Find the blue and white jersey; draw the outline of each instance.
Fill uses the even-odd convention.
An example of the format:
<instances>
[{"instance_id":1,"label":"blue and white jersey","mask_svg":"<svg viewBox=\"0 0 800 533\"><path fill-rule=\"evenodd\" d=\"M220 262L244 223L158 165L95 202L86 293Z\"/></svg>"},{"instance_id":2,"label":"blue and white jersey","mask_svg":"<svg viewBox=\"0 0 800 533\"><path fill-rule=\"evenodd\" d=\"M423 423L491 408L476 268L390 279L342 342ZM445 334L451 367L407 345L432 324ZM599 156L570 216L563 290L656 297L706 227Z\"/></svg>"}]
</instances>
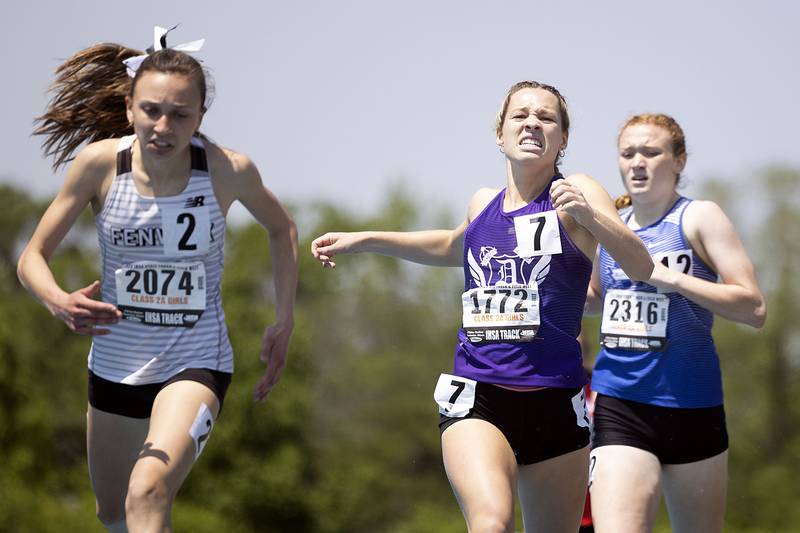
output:
<instances>
[{"instance_id":1,"label":"blue and white jersey","mask_svg":"<svg viewBox=\"0 0 800 533\"><path fill-rule=\"evenodd\" d=\"M220 286L224 260L225 221L215 196L202 141L194 138L191 145L191 175L184 191L177 195L166 197L145 197L138 192L133 179L131 147L135 137L129 136L120 140L117 156L117 172L103 207L96 220L102 263L102 299L117 306L123 313L123 320L108 327L113 333L94 337L88 360L89 369L103 379L133 385L162 382L186 368L206 368L226 372L233 372L233 353L226 329L221 301Z\"/></svg>"},{"instance_id":2,"label":"blue and white jersey","mask_svg":"<svg viewBox=\"0 0 800 533\"><path fill-rule=\"evenodd\" d=\"M603 314L600 339L601 345L593 373L592 389L606 395L659 406L690 408L720 406L723 401L720 365L711 333L713 313L676 292L665 293L646 283L631 281L605 249L600 247L599 264L603 301ZM668 267L710 282L716 282L717 274L691 249L681 228L683 215L691 200L681 196L660 220L635 232L647 247L653 259ZM620 214L626 222L633 213L630 207Z\"/></svg>"}]
</instances>

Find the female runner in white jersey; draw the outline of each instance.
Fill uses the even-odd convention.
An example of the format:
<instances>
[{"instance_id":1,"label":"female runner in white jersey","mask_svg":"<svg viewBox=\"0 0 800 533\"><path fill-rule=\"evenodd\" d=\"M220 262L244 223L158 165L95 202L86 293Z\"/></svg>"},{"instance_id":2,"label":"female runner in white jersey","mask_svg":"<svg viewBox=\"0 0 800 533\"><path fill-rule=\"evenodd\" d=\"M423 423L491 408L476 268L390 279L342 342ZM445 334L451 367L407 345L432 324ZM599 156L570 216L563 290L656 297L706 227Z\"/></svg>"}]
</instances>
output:
<instances>
[{"instance_id":1,"label":"female runner in white jersey","mask_svg":"<svg viewBox=\"0 0 800 533\"><path fill-rule=\"evenodd\" d=\"M529 80L513 85L505 97L496 121L496 143L505 156L506 189L480 189L470 200L466 220L452 231L328 233L312 241L312 254L325 266L334 266L334 255L369 251L398 257L423 264L465 267L464 325L456 349L455 375L442 374L435 395L440 406L440 426L444 466L470 532L514 532L514 495L519 494L526 532L572 533L578 530L586 492L589 434L581 388L586 381L577 338L594 254L598 241L614 250L614 255L634 279L647 279L654 267L643 245L622 223L607 192L591 177L579 173L562 179L556 165L568 141L569 119L565 100L554 87ZM484 324L501 316L515 316L504 329L476 327L464 334L470 316L480 316ZM530 324L541 325L535 334ZM490 292L501 296L485 299Z\"/></svg>"},{"instance_id":2,"label":"female runner in white jersey","mask_svg":"<svg viewBox=\"0 0 800 533\"><path fill-rule=\"evenodd\" d=\"M297 237L292 219L262 182L257 169L246 156L196 137L206 109L206 77L200 64L186 53L166 48L164 30L149 55L115 44L100 44L77 53L58 69L53 99L36 132L46 136L45 147L55 158L55 166L65 163L85 140L91 142L76 155L62 188L42 218L19 260L18 274L22 284L75 333L94 336L90 360L87 442L89 468L100 520L111 532L170 531L170 511L174 497L206 442L221 406L234 364L219 297L225 213L237 199L268 230L272 252L276 295L276 322L265 330L260 358L267 366L255 389L254 400L262 401L276 384L285 365L291 332L297 275ZM91 206L96 218L103 262L103 279L76 291L59 287L47 262L85 207ZM102 302L93 298L102 288Z\"/></svg>"},{"instance_id":3,"label":"female runner in white jersey","mask_svg":"<svg viewBox=\"0 0 800 533\"><path fill-rule=\"evenodd\" d=\"M591 386L596 392L592 462L591 503L595 531L599 533L642 533L651 532L663 491L673 530L684 533L710 533L723 531L727 480L728 438L723 407L721 372L711 333L714 314L759 328L765 323L766 309L751 263L729 219L714 202L689 200L675 191L687 158L684 132L671 116L657 114L632 116L621 129L618 140L620 174L628 193L616 201L624 220L646 244L654 258L655 268L648 283L633 283L619 272L613 260L601 249L596 260L587 299L587 312L603 312L600 353L595 364Z\"/></svg>"}]
</instances>

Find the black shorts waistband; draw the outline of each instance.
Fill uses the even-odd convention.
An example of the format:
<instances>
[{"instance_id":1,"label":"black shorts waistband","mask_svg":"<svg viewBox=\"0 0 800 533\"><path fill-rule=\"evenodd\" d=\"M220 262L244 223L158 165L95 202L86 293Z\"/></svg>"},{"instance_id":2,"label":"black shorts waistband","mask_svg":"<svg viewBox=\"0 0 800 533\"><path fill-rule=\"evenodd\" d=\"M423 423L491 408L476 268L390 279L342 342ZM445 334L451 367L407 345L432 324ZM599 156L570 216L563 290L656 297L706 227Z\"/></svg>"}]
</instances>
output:
<instances>
[{"instance_id":1,"label":"black shorts waistband","mask_svg":"<svg viewBox=\"0 0 800 533\"><path fill-rule=\"evenodd\" d=\"M96 409L118 415L142 419L150 417L156 396L165 386L178 381L193 381L203 384L213 392L219 401L221 411L225 395L232 378L232 374L204 368L190 368L182 371L163 382L138 385L132 385L110 381L99 376L89 370L88 387L88 396L90 405Z\"/></svg>"}]
</instances>

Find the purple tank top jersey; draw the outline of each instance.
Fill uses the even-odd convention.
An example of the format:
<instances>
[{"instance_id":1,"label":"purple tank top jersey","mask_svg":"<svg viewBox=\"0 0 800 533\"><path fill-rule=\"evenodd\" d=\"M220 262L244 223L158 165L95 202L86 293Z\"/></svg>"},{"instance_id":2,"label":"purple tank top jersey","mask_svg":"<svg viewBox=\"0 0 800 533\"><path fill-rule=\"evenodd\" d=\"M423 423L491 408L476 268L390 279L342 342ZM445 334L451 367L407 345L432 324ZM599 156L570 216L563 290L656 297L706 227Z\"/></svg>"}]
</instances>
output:
<instances>
[{"instance_id":1,"label":"purple tank top jersey","mask_svg":"<svg viewBox=\"0 0 800 533\"><path fill-rule=\"evenodd\" d=\"M503 211L504 188L466 228L464 239L465 292L462 296L463 320L455 353L454 374L487 383L524 387L581 387L587 382L578 337L592 265L591 260L570 240L551 203L548 186L537 198L524 207L508 213Z\"/></svg>"}]
</instances>

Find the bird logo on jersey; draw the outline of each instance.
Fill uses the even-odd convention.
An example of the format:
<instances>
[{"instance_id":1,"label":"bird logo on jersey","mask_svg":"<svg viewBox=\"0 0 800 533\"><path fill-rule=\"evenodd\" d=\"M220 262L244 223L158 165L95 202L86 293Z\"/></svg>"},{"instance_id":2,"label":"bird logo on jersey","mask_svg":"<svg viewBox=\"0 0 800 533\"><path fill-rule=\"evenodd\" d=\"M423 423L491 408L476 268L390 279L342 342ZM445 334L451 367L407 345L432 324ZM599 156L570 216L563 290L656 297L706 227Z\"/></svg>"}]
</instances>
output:
<instances>
[{"instance_id":1,"label":"bird logo on jersey","mask_svg":"<svg viewBox=\"0 0 800 533\"><path fill-rule=\"evenodd\" d=\"M532 257L521 257L515 254L510 254L499 255L496 247L482 246L477 261L470 247L467 252L467 261L470 273L476 287L502 286L521 286L534 287L540 285L545 279L550 270L552 256L548 254Z\"/></svg>"}]
</instances>

